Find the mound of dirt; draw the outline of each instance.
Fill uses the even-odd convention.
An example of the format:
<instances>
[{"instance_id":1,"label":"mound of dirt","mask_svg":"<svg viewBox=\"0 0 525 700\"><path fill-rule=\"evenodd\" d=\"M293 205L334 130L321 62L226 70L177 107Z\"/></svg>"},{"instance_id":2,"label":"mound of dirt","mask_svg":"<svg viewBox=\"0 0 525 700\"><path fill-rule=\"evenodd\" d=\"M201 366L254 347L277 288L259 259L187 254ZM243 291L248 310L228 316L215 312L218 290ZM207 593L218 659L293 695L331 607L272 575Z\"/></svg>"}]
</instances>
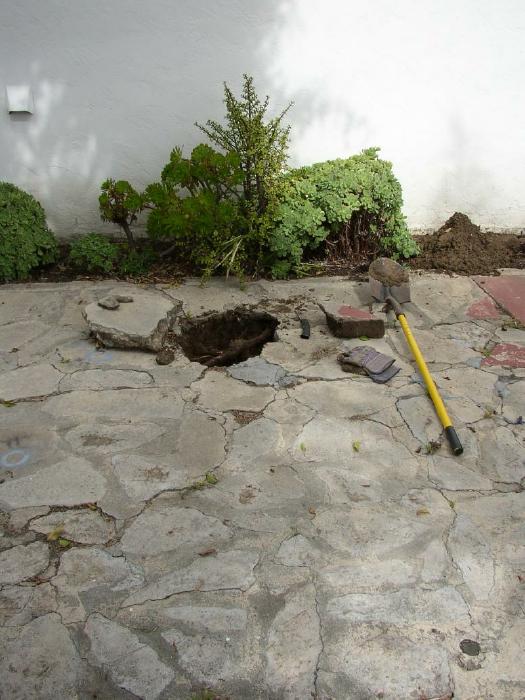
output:
<instances>
[{"instance_id":1,"label":"mound of dirt","mask_svg":"<svg viewBox=\"0 0 525 700\"><path fill-rule=\"evenodd\" d=\"M514 235L480 231L480 227L472 223L468 216L456 212L441 228L431 234L417 237L417 242L421 250L420 254L410 261L411 267L418 269L431 269L468 275L483 274L498 274L498 268L510 267L525 268L525 238Z\"/></svg>"}]
</instances>

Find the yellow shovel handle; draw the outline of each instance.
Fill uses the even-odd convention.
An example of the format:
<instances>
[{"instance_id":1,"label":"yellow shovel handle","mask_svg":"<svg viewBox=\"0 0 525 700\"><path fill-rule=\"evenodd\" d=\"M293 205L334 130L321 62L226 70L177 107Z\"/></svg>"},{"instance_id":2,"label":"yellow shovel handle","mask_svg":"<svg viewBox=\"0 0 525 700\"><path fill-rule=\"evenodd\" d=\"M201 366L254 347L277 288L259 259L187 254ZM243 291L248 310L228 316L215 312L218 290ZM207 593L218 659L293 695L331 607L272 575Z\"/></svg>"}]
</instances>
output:
<instances>
[{"instance_id":1,"label":"yellow shovel handle","mask_svg":"<svg viewBox=\"0 0 525 700\"><path fill-rule=\"evenodd\" d=\"M435 408L437 414L442 424L454 454L458 455L462 453L463 449L437 388L415 339L411 331L404 313L398 313L397 317L403 330L407 343L408 344Z\"/></svg>"}]
</instances>

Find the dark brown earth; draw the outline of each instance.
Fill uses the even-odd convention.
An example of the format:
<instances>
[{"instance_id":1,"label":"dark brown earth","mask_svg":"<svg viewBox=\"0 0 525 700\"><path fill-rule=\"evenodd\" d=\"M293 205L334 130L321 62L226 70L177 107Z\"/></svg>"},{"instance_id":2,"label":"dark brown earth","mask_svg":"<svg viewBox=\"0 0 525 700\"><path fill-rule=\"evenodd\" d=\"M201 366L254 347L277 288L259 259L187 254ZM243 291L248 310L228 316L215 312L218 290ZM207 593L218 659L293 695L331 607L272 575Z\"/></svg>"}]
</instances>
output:
<instances>
[{"instance_id":1,"label":"dark brown earth","mask_svg":"<svg viewBox=\"0 0 525 700\"><path fill-rule=\"evenodd\" d=\"M467 275L486 274L499 274L498 269L508 267L525 268L525 237L502 233L484 232L462 213L455 213L441 228L431 234L416 237L422 253L408 261L410 266L417 269L430 269Z\"/></svg>"}]
</instances>

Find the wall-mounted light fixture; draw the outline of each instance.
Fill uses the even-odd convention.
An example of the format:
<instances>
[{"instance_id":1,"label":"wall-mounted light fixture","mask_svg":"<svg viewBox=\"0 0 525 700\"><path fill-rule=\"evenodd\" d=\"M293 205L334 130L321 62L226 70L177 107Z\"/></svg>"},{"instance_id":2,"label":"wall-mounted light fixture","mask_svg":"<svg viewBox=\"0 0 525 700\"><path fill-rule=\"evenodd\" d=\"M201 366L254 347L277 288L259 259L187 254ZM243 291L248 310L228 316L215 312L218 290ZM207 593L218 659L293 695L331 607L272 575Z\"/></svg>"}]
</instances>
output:
<instances>
[{"instance_id":1,"label":"wall-mounted light fixture","mask_svg":"<svg viewBox=\"0 0 525 700\"><path fill-rule=\"evenodd\" d=\"M7 106L9 114L32 114L34 110L34 105L32 92L30 86L26 85L11 85L6 87L7 102Z\"/></svg>"}]
</instances>

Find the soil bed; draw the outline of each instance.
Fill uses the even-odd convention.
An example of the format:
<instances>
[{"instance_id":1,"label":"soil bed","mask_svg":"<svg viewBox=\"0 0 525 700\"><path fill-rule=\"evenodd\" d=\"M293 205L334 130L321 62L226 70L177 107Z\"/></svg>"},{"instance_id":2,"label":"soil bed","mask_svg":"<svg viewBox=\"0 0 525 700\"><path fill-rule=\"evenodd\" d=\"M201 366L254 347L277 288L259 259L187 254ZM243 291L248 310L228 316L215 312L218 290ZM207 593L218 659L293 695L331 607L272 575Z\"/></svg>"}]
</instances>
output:
<instances>
[{"instance_id":1,"label":"soil bed","mask_svg":"<svg viewBox=\"0 0 525 700\"><path fill-rule=\"evenodd\" d=\"M455 213L441 228L431 234L416 237L422 253L408 261L411 267L417 269L430 269L466 275L487 274L498 274L498 268L525 268L525 238L515 235L480 231L480 227L473 224L465 214Z\"/></svg>"},{"instance_id":2,"label":"soil bed","mask_svg":"<svg viewBox=\"0 0 525 700\"><path fill-rule=\"evenodd\" d=\"M174 338L189 359L207 366L228 366L260 354L262 349L266 343L273 340L278 321L275 317L265 311L254 311L239 308L222 313L214 313L193 319L185 318L180 321L180 331Z\"/></svg>"}]
</instances>

